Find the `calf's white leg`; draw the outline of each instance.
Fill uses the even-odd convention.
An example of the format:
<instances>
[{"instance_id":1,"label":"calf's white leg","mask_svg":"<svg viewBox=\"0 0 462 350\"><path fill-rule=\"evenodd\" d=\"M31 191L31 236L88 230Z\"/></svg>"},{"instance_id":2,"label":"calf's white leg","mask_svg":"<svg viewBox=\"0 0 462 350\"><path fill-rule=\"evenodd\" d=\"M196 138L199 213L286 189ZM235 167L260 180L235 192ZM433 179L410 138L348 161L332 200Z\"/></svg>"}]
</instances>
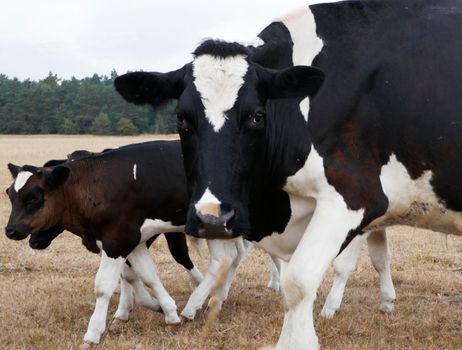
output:
<instances>
[{"instance_id":1,"label":"calf's white leg","mask_svg":"<svg viewBox=\"0 0 462 350\"><path fill-rule=\"evenodd\" d=\"M348 209L341 196L331 192L318 197L314 214L303 236L283 274L281 288L284 299L286 310L282 331L277 345L277 349L292 350L319 349L318 339L315 332L313 320L313 304L315 300L317 290L329 265L336 256L349 231L358 227L363 217L363 210L353 211Z\"/></svg>"},{"instance_id":2,"label":"calf's white leg","mask_svg":"<svg viewBox=\"0 0 462 350\"><path fill-rule=\"evenodd\" d=\"M160 306L156 299L151 296L144 285L133 270L126 264L124 264L121 280L121 291L118 308L114 316L114 318L124 321L128 321L129 314L133 307L134 303L154 311L160 311Z\"/></svg>"},{"instance_id":3,"label":"calf's white leg","mask_svg":"<svg viewBox=\"0 0 462 350\"><path fill-rule=\"evenodd\" d=\"M280 280L281 264L281 260L278 258L270 254L271 260L272 258L271 268L270 279L268 283L267 287L276 291L280 291Z\"/></svg>"},{"instance_id":4,"label":"calf's white leg","mask_svg":"<svg viewBox=\"0 0 462 350\"><path fill-rule=\"evenodd\" d=\"M217 239L213 240L207 240L207 242L210 254L210 259L207 272L205 276L197 288L194 290L181 314L182 317L187 320L193 320L197 312L202 306L209 295L215 282L218 271L226 259L230 259L231 263L236 259L238 254L234 239L232 240L220 240ZM222 296L228 293L223 292Z\"/></svg>"},{"instance_id":5,"label":"calf's white leg","mask_svg":"<svg viewBox=\"0 0 462 350\"><path fill-rule=\"evenodd\" d=\"M391 259L387 238L385 230L374 231L367 239L369 254L374 267L379 274L380 283L381 299L380 310L384 312L391 312L394 308L394 302L396 298L396 294L392 280L391 275L390 263Z\"/></svg>"},{"instance_id":6,"label":"calf's white leg","mask_svg":"<svg viewBox=\"0 0 462 350\"><path fill-rule=\"evenodd\" d=\"M131 265L134 271L144 283L153 289L153 292L161 307L165 315L165 320L168 325L175 325L181 322L176 312L177 308L175 302L165 289L158 276L155 265L145 244L143 243L136 247L133 251L127 258Z\"/></svg>"},{"instance_id":7,"label":"calf's white leg","mask_svg":"<svg viewBox=\"0 0 462 350\"><path fill-rule=\"evenodd\" d=\"M106 321L109 302L112 295L117 285L125 260L125 259L121 257L114 259L107 256L103 249L102 251L101 260L95 280L95 287L96 303L94 311L90 319L86 333L84 337L84 342L87 344L98 344L106 328Z\"/></svg>"},{"instance_id":8,"label":"calf's white leg","mask_svg":"<svg viewBox=\"0 0 462 350\"><path fill-rule=\"evenodd\" d=\"M337 258L336 257L333 263L334 269L334 280L330 291L327 297L323 308L320 314L326 318L332 318L341 305L345 287L348 279L352 272L354 271L358 255L365 238L363 235L357 235Z\"/></svg>"}]
</instances>

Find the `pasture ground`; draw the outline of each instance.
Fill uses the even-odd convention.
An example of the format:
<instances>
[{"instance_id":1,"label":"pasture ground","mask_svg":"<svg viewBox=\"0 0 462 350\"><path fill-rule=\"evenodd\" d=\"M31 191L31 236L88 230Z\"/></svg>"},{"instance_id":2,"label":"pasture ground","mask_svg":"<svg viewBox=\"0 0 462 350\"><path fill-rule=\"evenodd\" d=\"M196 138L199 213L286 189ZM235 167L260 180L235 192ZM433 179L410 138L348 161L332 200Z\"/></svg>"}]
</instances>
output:
<instances>
[{"instance_id":1,"label":"pasture ground","mask_svg":"<svg viewBox=\"0 0 462 350\"><path fill-rule=\"evenodd\" d=\"M316 327L323 349L446 349L451 350L462 349L462 238L406 227L388 229L393 256L392 273L398 297L393 314L383 314L378 311L379 301L378 278L368 259L366 246L362 251L357 266L347 285L344 301L338 313L331 321L316 317ZM27 240L19 242L8 240L4 234L0 233L0 349L79 349L94 305L93 281L100 257L85 250L78 239L67 231L45 251L34 251L29 248ZM135 307L127 324L110 326L99 348L104 349L254 349L277 340L283 320L283 308L280 295L266 288L269 275L270 261L265 253L254 248L240 267L229 297L216 323L210 328L205 327L206 316L200 311L196 320L171 331L165 328L162 314ZM8 162L39 165L52 158L61 158L75 149L100 150L109 147L153 139L158 136L146 135L138 137L48 136L0 136L0 225L3 230L9 215L10 205L4 190L12 181L6 166ZM193 288L184 270L173 261L166 247L165 241L162 237L156 242L151 251L164 284L182 310ZM332 270L328 275L319 292L315 307L316 316L320 310L332 282ZM207 260L192 253L193 259L202 271L206 270ZM110 306L109 321L114 311L119 296L115 295Z\"/></svg>"}]
</instances>

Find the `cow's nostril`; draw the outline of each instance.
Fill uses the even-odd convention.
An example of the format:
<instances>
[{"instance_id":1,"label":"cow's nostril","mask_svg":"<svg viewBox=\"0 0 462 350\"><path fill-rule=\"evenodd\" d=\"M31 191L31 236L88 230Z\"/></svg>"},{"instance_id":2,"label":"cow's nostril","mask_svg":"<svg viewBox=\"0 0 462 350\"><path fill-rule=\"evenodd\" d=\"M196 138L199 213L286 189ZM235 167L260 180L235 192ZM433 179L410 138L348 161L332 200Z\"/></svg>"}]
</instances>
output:
<instances>
[{"instance_id":1,"label":"cow's nostril","mask_svg":"<svg viewBox=\"0 0 462 350\"><path fill-rule=\"evenodd\" d=\"M196 212L196 216L200 225L206 230L215 231L213 232L221 231L225 232L231 229L232 224L235 214L234 210L230 210L222 215L217 217L213 215L204 214L200 212Z\"/></svg>"}]
</instances>

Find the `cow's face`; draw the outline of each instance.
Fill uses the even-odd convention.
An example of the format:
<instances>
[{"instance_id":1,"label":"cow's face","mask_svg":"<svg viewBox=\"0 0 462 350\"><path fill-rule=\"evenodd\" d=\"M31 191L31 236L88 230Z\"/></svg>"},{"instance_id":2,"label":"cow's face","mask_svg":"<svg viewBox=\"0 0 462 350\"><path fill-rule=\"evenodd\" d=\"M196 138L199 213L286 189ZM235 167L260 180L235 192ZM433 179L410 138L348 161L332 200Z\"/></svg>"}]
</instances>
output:
<instances>
[{"instance_id":1,"label":"cow's face","mask_svg":"<svg viewBox=\"0 0 462 350\"><path fill-rule=\"evenodd\" d=\"M27 166L19 167L9 163L8 167L14 179L13 184L6 190L12 205L12 210L5 231L8 238L18 240L24 239L30 234L34 234L33 245L37 242L39 232L49 235L57 234L56 224L63 209L63 194L59 189L67 180L70 172L69 168L63 166L59 166L52 168L39 168L31 166Z\"/></svg>"},{"instance_id":2,"label":"cow's face","mask_svg":"<svg viewBox=\"0 0 462 350\"><path fill-rule=\"evenodd\" d=\"M296 66L280 71L269 70L250 62L246 48L238 44L213 41L207 41L194 52L194 61L179 70L165 74L155 73L130 73L117 78L115 82L116 89L129 102L155 104L167 98L178 98L177 114L190 200L186 228L187 233L201 237L214 238L230 238L250 232L249 205L253 189L260 183L265 155L267 132L265 103L270 99L304 97L314 94L322 84L323 76L320 71L311 67Z\"/></svg>"}]
</instances>

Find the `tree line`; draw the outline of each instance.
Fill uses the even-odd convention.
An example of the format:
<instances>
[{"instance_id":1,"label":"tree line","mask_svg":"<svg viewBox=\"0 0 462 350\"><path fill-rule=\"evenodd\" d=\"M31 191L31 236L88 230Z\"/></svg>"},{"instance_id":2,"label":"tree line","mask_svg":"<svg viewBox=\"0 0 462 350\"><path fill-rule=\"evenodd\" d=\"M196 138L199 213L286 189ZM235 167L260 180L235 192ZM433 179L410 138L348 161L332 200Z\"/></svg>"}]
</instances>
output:
<instances>
[{"instance_id":1,"label":"tree line","mask_svg":"<svg viewBox=\"0 0 462 350\"><path fill-rule=\"evenodd\" d=\"M68 80L60 78L51 71L45 79L37 81L32 81L28 79L21 81L16 78L10 78L0 73L0 134L87 134L110 135L132 135L142 133L176 133L176 119L173 115L174 103L169 103L159 108L154 109L148 106L135 106L124 101L113 88L113 80L118 74L114 69L109 76L95 74L91 77L80 79L72 78Z\"/></svg>"}]
</instances>

